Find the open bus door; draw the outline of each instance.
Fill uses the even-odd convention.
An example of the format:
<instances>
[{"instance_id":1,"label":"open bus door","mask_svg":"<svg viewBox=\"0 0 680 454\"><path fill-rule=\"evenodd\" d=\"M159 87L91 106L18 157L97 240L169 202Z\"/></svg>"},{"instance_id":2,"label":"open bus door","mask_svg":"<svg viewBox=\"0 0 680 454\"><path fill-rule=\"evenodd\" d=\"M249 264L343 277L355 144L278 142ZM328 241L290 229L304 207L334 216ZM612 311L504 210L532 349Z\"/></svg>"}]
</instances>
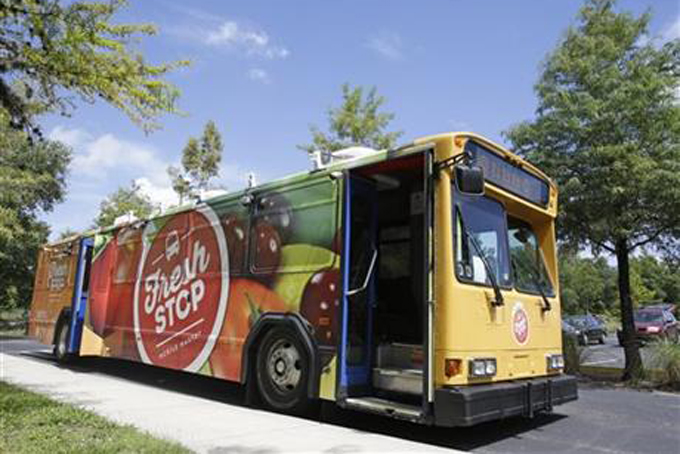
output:
<instances>
[{"instance_id":1,"label":"open bus door","mask_svg":"<svg viewBox=\"0 0 680 454\"><path fill-rule=\"evenodd\" d=\"M372 182L357 177L349 176L346 181L344 202L344 220L343 303L343 320L340 356L341 365L340 369L342 394L348 396L368 393L371 386L372 327L375 292L374 280L377 255L376 188Z\"/></svg>"},{"instance_id":2,"label":"open bus door","mask_svg":"<svg viewBox=\"0 0 680 454\"><path fill-rule=\"evenodd\" d=\"M432 331L433 327L432 266L432 188L432 147L425 147L420 153L352 170L345 182L344 214L343 297L342 337L340 348L340 378L339 401L346 406L416 421L430 418L432 414Z\"/></svg>"}]
</instances>

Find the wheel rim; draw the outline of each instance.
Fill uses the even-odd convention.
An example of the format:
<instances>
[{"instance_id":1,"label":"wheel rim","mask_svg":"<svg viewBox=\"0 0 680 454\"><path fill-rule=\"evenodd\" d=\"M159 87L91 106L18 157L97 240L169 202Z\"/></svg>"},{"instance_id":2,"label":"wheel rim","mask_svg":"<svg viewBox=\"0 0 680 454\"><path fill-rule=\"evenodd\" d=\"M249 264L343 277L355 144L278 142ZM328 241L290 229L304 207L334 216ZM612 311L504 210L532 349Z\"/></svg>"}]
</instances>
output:
<instances>
[{"instance_id":1,"label":"wheel rim","mask_svg":"<svg viewBox=\"0 0 680 454\"><path fill-rule=\"evenodd\" d=\"M65 353L67 349L67 338L68 330L63 327L62 327L59 334L58 346L57 348L58 356L64 356Z\"/></svg>"},{"instance_id":2,"label":"wheel rim","mask_svg":"<svg viewBox=\"0 0 680 454\"><path fill-rule=\"evenodd\" d=\"M267 374L277 390L282 393L288 393L294 390L299 383L302 373L301 357L297 349L293 343L285 339L279 339L270 348L267 357Z\"/></svg>"}]
</instances>

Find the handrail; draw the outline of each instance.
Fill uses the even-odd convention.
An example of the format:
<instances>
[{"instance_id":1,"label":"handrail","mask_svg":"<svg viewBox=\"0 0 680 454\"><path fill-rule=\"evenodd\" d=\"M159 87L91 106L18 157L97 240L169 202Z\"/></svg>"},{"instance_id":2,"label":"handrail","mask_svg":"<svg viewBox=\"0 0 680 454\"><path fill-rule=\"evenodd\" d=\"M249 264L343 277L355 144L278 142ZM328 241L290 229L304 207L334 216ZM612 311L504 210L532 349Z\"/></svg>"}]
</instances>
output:
<instances>
[{"instance_id":1,"label":"handrail","mask_svg":"<svg viewBox=\"0 0 680 454\"><path fill-rule=\"evenodd\" d=\"M370 265L366 275L365 280L362 286L358 288L347 291L347 296L352 296L356 294L365 291L368 286L371 277L373 273L373 271L377 257L378 253L377 249L374 248L372 257Z\"/></svg>"}]
</instances>

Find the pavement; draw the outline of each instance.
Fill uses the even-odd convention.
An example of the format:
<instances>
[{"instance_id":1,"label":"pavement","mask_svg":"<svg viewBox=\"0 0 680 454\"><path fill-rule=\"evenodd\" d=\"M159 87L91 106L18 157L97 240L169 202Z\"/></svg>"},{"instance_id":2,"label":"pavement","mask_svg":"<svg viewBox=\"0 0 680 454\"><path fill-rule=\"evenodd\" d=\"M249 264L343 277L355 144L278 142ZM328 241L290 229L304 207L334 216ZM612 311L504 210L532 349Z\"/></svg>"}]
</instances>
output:
<instances>
[{"instance_id":1,"label":"pavement","mask_svg":"<svg viewBox=\"0 0 680 454\"><path fill-rule=\"evenodd\" d=\"M593 366L611 368L623 369L625 365L625 358L623 349L619 345L615 334L609 334L605 340L605 344L591 344L584 348L583 359L582 365L587 366ZM649 367L651 358L649 346L643 346L640 350L643 363L645 367Z\"/></svg>"},{"instance_id":2,"label":"pavement","mask_svg":"<svg viewBox=\"0 0 680 454\"><path fill-rule=\"evenodd\" d=\"M337 453L374 452L425 452L536 453L556 452L573 453L680 453L680 394L640 391L583 383L578 401L557 407L553 413L540 415L532 419L516 418L466 428L450 429L428 427L338 408L333 404L324 405L319 416L309 419L287 416L251 408L243 404L243 389L219 380L122 361L98 358L85 359L73 366L65 367L56 364L45 347L24 339L0 339L0 378L93 410L115 421L132 424L155 435L178 441L196 452L252 454L307 451Z\"/></svg>"}]
</instances>

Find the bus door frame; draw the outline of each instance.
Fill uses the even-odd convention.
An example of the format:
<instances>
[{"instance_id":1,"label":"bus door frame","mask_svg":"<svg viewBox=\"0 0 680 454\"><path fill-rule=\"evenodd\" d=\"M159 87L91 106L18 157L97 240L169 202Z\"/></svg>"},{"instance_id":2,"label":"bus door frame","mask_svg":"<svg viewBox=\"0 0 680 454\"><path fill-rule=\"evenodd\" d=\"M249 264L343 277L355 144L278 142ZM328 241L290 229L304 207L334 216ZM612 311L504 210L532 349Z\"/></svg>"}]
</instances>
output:
<instances>
[{"instance_id":1,"label":"bus door frame","mask_svg":"<svg viewBox=\"0 0 680 454\"><path fill-rule=\"evenodd\" d=\"M74 292L71 307L70 334L67 347L68 353L79 353L83 326L86 310L87 299L89 294L89 282L84 281L90 277L89 269L91 265L94 242L92 237L85 237L80 240L76 273L74 285ZM83 290L87 284L88 291Z\"/></svg>"},{"instance_id":2,"label":"bus door frame","mask_svg":"<svg viewBox=\"0 0 680 454\"><path fill-rule=\"evenodd\" d=\"M433 417L434 393L434 375L433 370L434 348L434 320L435 314L434 287L434 205L435 186L437 177L434 173L435 145L429 145L424 152L423 198L424 202L424 237L423 258L424 262L423 291L424 312L423 323L423 393L421 419L428 420Z\"/></svg>"},{"instance_id":3,"label":"bus door frame","mask_svg":"<svg viewBox=\"0 0 680 454\"><path fill-rule=\"evenodd\" d=\"M342 309L339 357L340 390L339 394L342 399L351 395L370 393L372 386L373 315L375 302L375 276L377 264L377 190L371 182L360 177L354 176L351 171L346 172L344 180L343 215L342 296ZM369 239L372 249L366 275L365 285L361 293L366 293L365 313L365 332L364 353L361 363L356 365L348 365L348 337L350 320L349 307L353 296L364 296L350 294L358 289L350 289L350 276L351 252L354 246L351 242L352 216L352 200L354 194L360 194L366 196L365 203L372 205L371 216L369 223Z\"/></svg>"}]
</instances>

